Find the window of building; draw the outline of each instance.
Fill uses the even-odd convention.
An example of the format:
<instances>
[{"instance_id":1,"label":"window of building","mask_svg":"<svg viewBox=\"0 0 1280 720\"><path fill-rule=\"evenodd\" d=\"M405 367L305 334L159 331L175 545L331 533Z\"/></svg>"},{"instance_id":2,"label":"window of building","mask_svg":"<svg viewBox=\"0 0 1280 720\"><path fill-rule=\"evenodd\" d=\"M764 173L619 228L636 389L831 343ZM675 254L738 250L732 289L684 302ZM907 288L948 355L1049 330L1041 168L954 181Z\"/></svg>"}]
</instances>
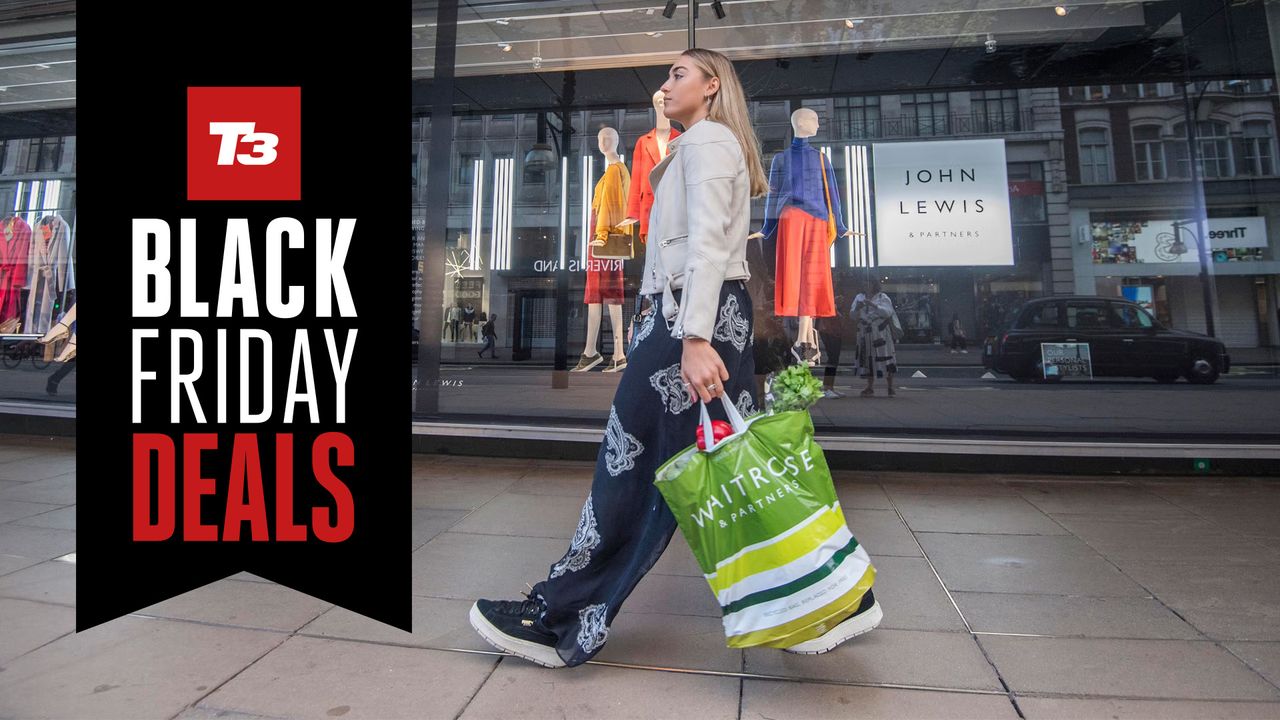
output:
<instances>
[{"instance_id":1,"label":"window of building","mask_svg":"<svg viewBox=\"0 0 1280 720\"><path fill-rule=\"evenodd\" d=\"M1010 209L1012 222L1018 224L1047 223L1046 199L1043 179L1043 165L1039 162L1012 162L1007 165L1008 180L1010 191Z\"/></svg>"},{"instance_id":2,"label":"window of building","mask_svg":"<svg viewBox=\"0 0 1280 720\"><path fill-rule=\"evenodd\" d=\"M1258 120L1244 122L1244 172L1254 175L1274 175L1274 134L1272 122Z\"/></svg>"},{"instance_id":3,"label":"window of building","mask_svg":"<svg viewBox=\"0 0 1280 720\"><path fill-rule=\"evenodd\" d=\"M836 98L835 103L836 114L842 136L851 139L863 139L880 137L880 129L881 113L879 96L860 96L854 97Z\"/></svg>"},{"instance_id":4,"label":"window of building","mask_svg":"<svg viewBox=\"0 0 1280 720\"><path fill-rule=\"evenodd\" d=\"M1133 137L1136 180L1161 180L1166 178L1165 150L1161 136L1161 127L1157 125L1137 125L1132 128Z\"/></svg>"},{"instance_id":5,"label":"window of building","mask_svg":"<svg viewBox=\"0 0 1280 720\"><path fill-rule=\"evenodd\" d=\"M1203 121L1197 123L1196 130L1198 143L1201 177L1206 179L1230 177L1234 175L1234 163L1230 149L1231 145L1227 125L1217 121ZM1190 170L1185 123L1178 123L1173 128L1175 137L1166 148L1174 155L1174 163L1172 169L1177 177L1190 178Z\"/></svg>"},{"instance_id":6,"label":"window of building","mask_svg":"<svg viewBox=\"0 0 1280 720\"><path fill-rule=\"evenodd\" d=\"M975 127L973 131L981 133L990 133L1016 131L1020 129L1019 114L1018 93L1016 89L976 91L971 95L971 105Z\"/></svg>"},{"instance_id":7,"label":"window of building","mask_svg":"<svg viewBox=\"0 0 1280 720\"><path fill-rule=\"evenodd\" d=\"M64 139L60 137L45 137L32 139L30 145L26 169L26 173L56 172L61 163Z\"/></svg>"},{"instance_id":8,"label":"window of building","mask_svg":"<svg viewBox=\"0 0 1280 720\"><path fill-rule=\"evenodd\" d=\"M479 154L471 153L460 153L455 168L455 179L454 181L455 189L470 189L474 180L474 162L480 159Z\"/></svg>"},{"instance_id":9,"label":"window of building","mask_svg":"<svg viewBox=\"0 0 1280 720\"><path fill-rule=\"evenodd\" d=\"M1106 85L1087 85L1082 87L1081 92L1083 99L1088 100L1100 100L1110 98L1110 87Z\"/></svg>"},{"instance_id":10,"label":"window of building","mask_svg":"<svg viewBox=\"0 0 1280 720\"><path fill-rule=\"evenodd\" d=\"M901 115L903 122L903 133L908 135L931 136L948 134L949 130L948 118L949 102L947 93L935 92L937 93L916 93L901 96Z\"/></svg>"},{"instance_id":11,"label":"window of building","mask_svg":"<svg viewBox=\"0 0 1280 720\"><path fill-rule=\"evenodd\" d=\"M1079 131L1080 165L1081 183L1106 183L1112 181L1111 172L1109 137L1109 131L1103 128L1084 128Z\"/></svg>"}]
</instances>

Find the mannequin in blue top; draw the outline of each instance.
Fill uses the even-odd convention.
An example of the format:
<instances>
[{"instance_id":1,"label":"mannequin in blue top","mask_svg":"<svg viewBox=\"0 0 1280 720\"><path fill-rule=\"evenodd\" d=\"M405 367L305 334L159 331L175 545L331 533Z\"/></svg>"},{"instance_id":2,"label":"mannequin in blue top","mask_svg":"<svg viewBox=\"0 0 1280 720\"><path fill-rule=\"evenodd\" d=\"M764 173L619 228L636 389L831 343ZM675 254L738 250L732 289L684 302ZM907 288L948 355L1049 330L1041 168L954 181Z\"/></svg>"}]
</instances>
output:
<instances>
[{"instance_id":1,"label":"mannequin in blue top","mask_svg":"<svg viewBox=\"0 0 1280 720\"><path fill-rule=\"evenodd\" d=\"M852 237L855 233L846 227L840 212L840 200L835 172L829 160L818 150L810 145L808 139L816 135L819 124L816 112L802 107L791 115L794 137L791 146L774 156L771 165L764 227L750 238L777 237L777 263L775 275L775 314L780 317L798 317L799 329L792 351L798 361L814 366L819 358L818 337L813 318L836 316L830 258L831 238L828 217L833 217L836 237Z\"/></svg>"}]
</instances>

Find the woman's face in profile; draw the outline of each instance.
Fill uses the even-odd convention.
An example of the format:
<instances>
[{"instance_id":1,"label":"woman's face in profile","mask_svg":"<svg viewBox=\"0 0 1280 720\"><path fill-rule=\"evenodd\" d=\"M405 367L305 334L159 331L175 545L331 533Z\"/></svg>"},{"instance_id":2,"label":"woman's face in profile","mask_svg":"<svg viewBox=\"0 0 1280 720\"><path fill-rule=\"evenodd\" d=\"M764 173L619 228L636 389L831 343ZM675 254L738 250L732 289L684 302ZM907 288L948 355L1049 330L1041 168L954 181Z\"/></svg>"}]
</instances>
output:
<instances>
[{"instance_id":1,"label":"woman's face in profile","mask_svg":"<svg viewBox=\"0 0 1280 720\"><path fill-rule=\"evenodd\" d=\"M718 80L705 77L688 57L682 56L670 67L667 81L662 86L660 91L663 95L663 112L666 117L686 125L699 109L707 96L711 95L718 86Z\"/></svg>"}]
</instances>

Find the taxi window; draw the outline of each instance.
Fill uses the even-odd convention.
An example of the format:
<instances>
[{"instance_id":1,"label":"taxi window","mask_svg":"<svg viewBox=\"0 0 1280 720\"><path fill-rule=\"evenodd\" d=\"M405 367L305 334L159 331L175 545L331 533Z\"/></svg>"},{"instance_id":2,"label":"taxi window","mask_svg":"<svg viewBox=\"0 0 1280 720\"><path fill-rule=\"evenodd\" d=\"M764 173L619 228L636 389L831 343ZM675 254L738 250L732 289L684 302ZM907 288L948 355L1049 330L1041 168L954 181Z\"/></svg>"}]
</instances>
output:
<instances>
[{"instance_id":1,"label":"taxi window","mask_svg":"<svg viewBox=\"0 0 1280 720\"><path fill-rule=\"evenodd\" d=\"M1067 308L1067 327L1073 329L1097 329L1106 328L1108 324L1105 313L1105 305L1101 303L1070 303Z\"/></svg>"}]
</instances>

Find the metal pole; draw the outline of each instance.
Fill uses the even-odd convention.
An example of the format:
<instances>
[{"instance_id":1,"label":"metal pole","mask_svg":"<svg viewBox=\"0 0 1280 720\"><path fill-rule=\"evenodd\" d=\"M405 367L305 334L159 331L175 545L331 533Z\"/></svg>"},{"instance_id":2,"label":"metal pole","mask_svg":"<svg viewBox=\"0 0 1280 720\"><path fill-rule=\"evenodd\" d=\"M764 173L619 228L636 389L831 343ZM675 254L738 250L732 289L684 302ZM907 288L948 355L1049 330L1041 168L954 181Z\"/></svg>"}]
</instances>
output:
<instances>
[{"instance_id":1,"label":"metal pole","mask_svg":"<svg viewBox=\"0 0 1280 720\"><path fill-rule=\"evenodd\" d=\"M1208 234L1203 185L1199 167L1198 137L1196 127L1196 111L1208 87L1207 83L1195 100L1194 105L1188 92L1188 81L1184 81L1184 112L1190 163L1195 226L1197 230L1196 239L1200 269L1199 277L1201 284L1207 335L1216 337L1213 307L1214 294L1210 266L1211 259Z\"/></svg>"},{"instance_id":2,"label":"metal pole","mask_svg":"<svg viewBox=\"0 0 1280 720\"><path fill-rule=\"evenodd\" d=\"M688 9L688 48L697 48L695 31L696 29L697 5L697 0L689 0Z\"/></svg>"}]
</instances>

